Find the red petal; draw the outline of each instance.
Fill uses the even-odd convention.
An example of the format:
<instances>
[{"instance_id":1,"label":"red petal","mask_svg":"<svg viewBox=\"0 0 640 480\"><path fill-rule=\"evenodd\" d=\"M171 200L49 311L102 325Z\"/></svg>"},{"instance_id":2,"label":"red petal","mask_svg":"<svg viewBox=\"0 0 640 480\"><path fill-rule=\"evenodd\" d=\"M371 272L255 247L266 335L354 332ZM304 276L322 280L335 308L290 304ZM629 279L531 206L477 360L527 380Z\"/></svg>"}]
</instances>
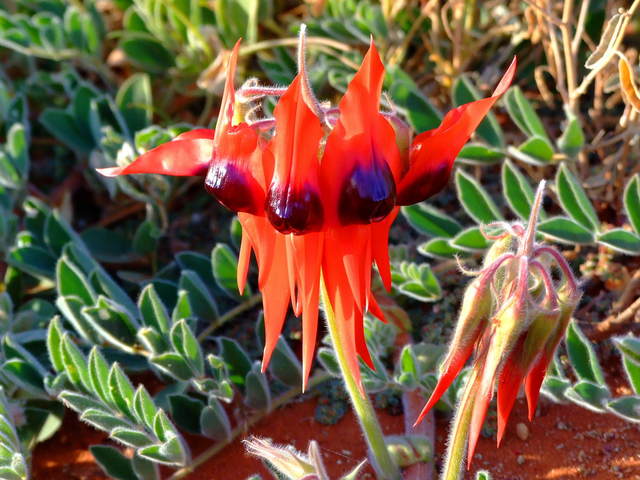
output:
<instances>
[{"instance_id":1,"label":"red petal","mask_svg":"<svg viewBox=\"0 0 640 480\"><path fill-rule=\"evenodd\" d=\"M275 160L275 167L267 195L266 206L267 215L276 229L283 233L293 233L298 234L321 230L324 220L324 209L322 203L318 175L319 162L318 151L323 132L321 122L304 100L302 78L298 75L280 99L274 111L276 126L276 132L270 143L269 148Z\"/></svg>"},{"instance_id":2,"label":"red petal","mask_svg":"<svg viewBox=\"0 0 640 480\"><path fill-rule=\"evenodd\" d=\"M527 373L520 361L523 349L524 337L521 338L516 346L509 356L499 376L498 382L497 403L498 422L497 423L497 444L499 447L504 435L507 422L518 394L519 389Z\"/></svg>"},{"instance_id":3,"label":"red petal","mask_svg":"<svg viewBox=\"0 0 640 480\"><path fill-rule=\"evenodd\" d=\"M272 266L262 288L264 317L265 323L265 343L262 364L262 371L264 372L268 365L279 338L284 323L290 300L288 275L286 262L279 261L275 261ZM285 237L274 231L275 239L275 245L274 252L275 258L281 259L285 258L286 253L285 248Z\"/></svg>"},{"instance_id":4,"label":"red petal","mask_svg":"<svg viewBox=\"0 0 640 480\"><path fill-rule=\"evenodd\" d=\"M206 139L213 140L215 135L215 130L211 129L203 128L191 130L183 133L174 138L173 141L178 140Z\"/></svg>"},{"instance_id":5,"label":"red petal","mask_svg":"<svg viewBox=\"0 0 640 480\"><path fill-rule=\"evenodd\" d=\"M340 116L328 138L322 163L322 183L329 207L328 218L329 223L341 225L352 224L365 224L379 221L392 210L395 200L395 185L400 173L400 158L393 128L389 123L378 111L384 73L384 67L372 42L360 68L350 83L339 105Z\"/></svg>"},{"instance_id":6,"label":"red petal","mask_svg":"<svg viewBox=\"0 0 640 480\"><path fill-rule=\"evenodd\" d=\"M213 144L210 140L202 138L200 139L176 140L165 143L145 153L137 158L129 165L122 167L112 167L96 169L101 174L108 177L114 177L119 175L149 173L177 176L192 176L201 174L205 172L212 158Z\"/></svg>"},{"instance_id":7,"label":"red petal","mask_svg":"<svg viewBox=\"0 0 640 480\"><path fill-rule=\"evenodd\" d=\"M448 112L438 128L423 132L414 139L411 149L409 170L403 177L399 184L397 205L409 205L422 201L441 190L447 183L455 159L459 152L494 104L509 87L515 74L516 66L515 58L502 78L491 97L468 103Z\"/></svg>"},{"instance_id":8,"label":"red petal","mask_svg":"<svg viewBox=\"0 0 640 480\"><path fill-rule=\"evenodd\" d=\"M319 304L320 275L324 238L324 234L320 232L316 232L303 235L288 235L289 242L288 247L292 248L293 266L297 275L297 300L302 311L303 343L302 359L303 367L303 387L306 388L313 361L316 342Z\"/></svg>"},{"instance_id":9,"label":"red petal","mask_svg":"<svg viewBox=\"0 0 640 480\"><path fill-rule=\"evenodd\" d=\"M374 223L371 226L372 249L373 259L376 264L383 283L387 291L391 291L391 283L392 285L389 257L389 247L388 242L390 229L399 212L400 208L395 208L385 219L380 222Z\"/></svg>"},{"instance_id":10,"label":"red petal","mask_svg":"<svg viewBox=\"0 0 640 480\"><path fill-rule=\"evenodd\" d=\"M453 382L464 366L474 349L475 342L470 342L462 349L456 349L450 352L447 358L441 368L443 370L437 384L428 401L419 416L414 425L417 425L437 403Z\"/></svg>"},{"instance_id":11,"label":"red petal","mask_svg":"<svg viewBox=\"0 0 640 480\"><path fill-rule=\"evenodd\" d=\"M240 295L243 294L246 283L250 259L251 253L251 243L247 233L243 229L237 270L237 283Z\"/></svg>"}]
</instances>

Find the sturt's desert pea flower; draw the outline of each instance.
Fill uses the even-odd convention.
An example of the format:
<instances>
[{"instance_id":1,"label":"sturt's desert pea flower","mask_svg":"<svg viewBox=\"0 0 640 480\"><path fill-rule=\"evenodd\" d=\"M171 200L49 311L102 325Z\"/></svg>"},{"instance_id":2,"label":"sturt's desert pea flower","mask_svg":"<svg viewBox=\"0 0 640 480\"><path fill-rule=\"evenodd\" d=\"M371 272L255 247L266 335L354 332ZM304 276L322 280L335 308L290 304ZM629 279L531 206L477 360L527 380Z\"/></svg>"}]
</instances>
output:
<instances>
[{"instance_id":1,"label":"sturt's desert pea flower","mask_svg":"<svg viewBox=\"0 0 640 480\"><path fill-rule=\"evenodd\" d=\"M299 73L287 88L261 86L251 79L236 92L234 79L240 44L231 51L225 88L215 130L199 129L181 134L173 140L143 154L126 166L98 169L105 176L144 173L172 175L205 175L204 187L214 198L237 214L243 230L237 278L241 292L245 284L252 251L255 255L259 270L258 284L263 296L266 335L262 368L268 364L290 305L296 315L302 315L304 384L308 378L315 349L320 293L324 290L339 323L349 366L360 386L358 356L373 367L364 338L363 316L366 310L383 320L382 312L371 292L371 277L374 262L387 290L392 286L387 244L389 230L401 206L424 200L445 187L457 154L490 109L511 83L517 66L514 60L491 97L463 105L449 112L438 128L418 134L410 143L411 129L394 113L379 110L385 69L373 42L337 107L332 107L318 101L310 87L305 64L305 35L302 27L298 57ZM267 94L280 97L272 118L255 118L253 106Z\"/></svg>"},{"instance_id":2,"label":"sturt's desert pea flower","mask_svg":"<svg viewBox=\"0 0 640 480\"><path fill-rule=\"evenodd\" d=\"M535 243L536 223L543 196L544 182L540 182L526 230L522 225L499 222L488 227L498 228L503 232L499 235L484 234L495 241L487 253L482 269L478 272L469 272L476 276L467 288L451 344L442 364L440 379L416 423L420 421L435 405L463 368L468 359L474 354L472 365L452 429L447 462L454 469L459 469L467 441L467 465L470 465L486 413L497 384L498 446L503 438L506 424L520 387L524 384L529 410L529 419L533 420L542 382L581 295L574 276L565 258L551 246ZM447 478L457 478L458 472L452 472ZM450 459L453 454L461 458Z\"/></svg>"}]
</instances>

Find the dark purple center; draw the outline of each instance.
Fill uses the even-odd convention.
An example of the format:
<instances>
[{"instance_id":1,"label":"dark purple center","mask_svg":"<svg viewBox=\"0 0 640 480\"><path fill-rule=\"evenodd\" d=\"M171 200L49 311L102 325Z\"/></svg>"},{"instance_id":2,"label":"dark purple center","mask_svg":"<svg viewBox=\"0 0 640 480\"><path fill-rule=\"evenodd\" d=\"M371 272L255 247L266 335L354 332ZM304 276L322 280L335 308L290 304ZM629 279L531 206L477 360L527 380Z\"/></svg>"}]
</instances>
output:
<instances>
[{"instance_id":1,"label":"dark purple center","mask_svg":"<svg viewBox=\"0 0 640 480\"><path fill-rule=\"evenodd\" d=\"M273 226L283 234L302 234L320 230L323 223L323 209L320 197L316 189L307 184L296 190L290 186L285 187L272 185L267 195L265 206L268 218Z\"/></svg>"},{"instance_id":2,"label":"dark purple center","mask_svg":"<svg viewBox=\"0 0 640 480\"><path fill-rule=\"evenodd\" d=\"M382 161L373 161L370 166L362 166L359 162L345 180L340 194L338 206L340 220L343 225L356 224L368 224L382 220L391 212L395 204L396 188L392 173L386 162Z\"/></svg>"},{"instance_id":3,"label":"dark purple center","mask_svg":"<svg viewBox=\"0 0 640 480\"><path fill-rule=\"evenodd\" d=\"M256 203L254 191L252 187L253 180L249 174L244 172L231 162L225 161L214 160L208 171L205 181L205 187L208 192L222 204L234 212L239 212L256 213L258 209Z\"/></svg>"}]
</instances>

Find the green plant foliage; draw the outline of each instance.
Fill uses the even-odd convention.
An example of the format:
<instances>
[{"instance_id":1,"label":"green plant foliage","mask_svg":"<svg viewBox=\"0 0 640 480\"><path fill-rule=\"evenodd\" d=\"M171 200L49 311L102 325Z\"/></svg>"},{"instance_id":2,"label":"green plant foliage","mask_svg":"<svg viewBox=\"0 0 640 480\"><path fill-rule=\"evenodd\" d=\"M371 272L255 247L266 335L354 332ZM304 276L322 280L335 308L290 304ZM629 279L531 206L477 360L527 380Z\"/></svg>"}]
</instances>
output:
<instances>
[{"instance_id":1,"label":"green plant foliage","mask_svg":"<svg viewBox=\"0 0 640 480\"><path fill-rule=\"evenodd\" d=\"M579 181L566 165L562 164L557 171L555 184L560 206L566 215L549 216L542 211L538 231L551 240L572 245L578 244L589 245L600 244L627 255L636 255L640 253L640 233L637 229L640 216L640 196L638 192L638 175L632 177L626 185L624 200L625 213L631 224L629 229L620 227L604 230L593 205ZM479 227L468 227L464 230L455 219L423 203L409 207L403 207L403 215L417 232L434 238L418 246L418 253L435 258L450 258L470 252L485 250L489 245L480 232ZM503 219L502 211L480 183L459 168L455 176L458 198L466 213L481 226ZM502 163L501 174L503 201L516 216L524 220L529 216L533 193L531 185L523 173L510 160Z\"/></svg>"},{"instance_id":2,"label":"green plant foliage","mask_svg":"<svg viewBox=\"0 0 640 480\"><path fill-rule=\"evenodd\" d=\"M140 457L156 462L169 465L187 465L190 456L186 443L176 428L169 420L165 412L156 406L146 389L141 384L136 390L118 363L109 365L97 347L93 347L88 357L78 348L70 335L62 329L59 320L55 320L50 323L47 343L53 366L58 374L50 380L51 389L65 405L78 413L80 419L99 429L108 432L111 438L135 450Z\"/></svg>"},{"instance_id":3,"label":"green plant foliage","mask_svg":"<svg viewBox=\"0 0 640 480\"><path fill-rule=\"evenodd\" d=\"M575 383L568 379L561 364L556 361L544 381L542 392L555 401L562 402L570 401L593 411L601 413L609 412L632 422L640 422L640 398L637 393L640 385L640 340L631 334L613 339L614 343L621 355L624 371L634 394L614 397L605 382L603 372L594 347L582 332L574 320L569 327L565 341L570 366L577 380Z\"/></svg>"}]
</instances>

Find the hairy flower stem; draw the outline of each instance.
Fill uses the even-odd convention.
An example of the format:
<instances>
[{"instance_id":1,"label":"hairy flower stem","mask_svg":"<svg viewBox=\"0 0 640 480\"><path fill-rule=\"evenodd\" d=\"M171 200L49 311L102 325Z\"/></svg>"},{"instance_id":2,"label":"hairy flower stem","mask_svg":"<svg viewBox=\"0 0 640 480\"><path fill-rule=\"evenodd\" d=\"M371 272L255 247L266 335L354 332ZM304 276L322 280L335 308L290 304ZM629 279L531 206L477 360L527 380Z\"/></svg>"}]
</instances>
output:
<instances>
[{"instance_id":1,"label":"hairy flower stem","mask_svg":"<svg viewBox=\"0 0 640 480\"><path fill-rule=\"evenodd\" d=\"M391 458L386 446L383 433L370 400L367 395L362 393L358 386L354 376L350 371L344 346L347 341L338 325L342 319L337 319L331 305L323 281L322 286L322 295L327 324L331 340L346 388L368 445L370 460L380 480L402 480L400 471Z\"/></svg>"},{"instance_id":2,"label":"hairy flower stem","mask_svg":"<svg viewBox=\"0 0 640 480\"><path fill-rule=\"evenodd\" d=\"M464 463L464 458L466 453L469 430L473 411L473 404L478 388L478 383L474 381L477 374L475 368L469 375L467 379L462 398L457 407L453 421L445 459L445 463L440 480L459 480Z\"/></svg>"}]
</instances>

